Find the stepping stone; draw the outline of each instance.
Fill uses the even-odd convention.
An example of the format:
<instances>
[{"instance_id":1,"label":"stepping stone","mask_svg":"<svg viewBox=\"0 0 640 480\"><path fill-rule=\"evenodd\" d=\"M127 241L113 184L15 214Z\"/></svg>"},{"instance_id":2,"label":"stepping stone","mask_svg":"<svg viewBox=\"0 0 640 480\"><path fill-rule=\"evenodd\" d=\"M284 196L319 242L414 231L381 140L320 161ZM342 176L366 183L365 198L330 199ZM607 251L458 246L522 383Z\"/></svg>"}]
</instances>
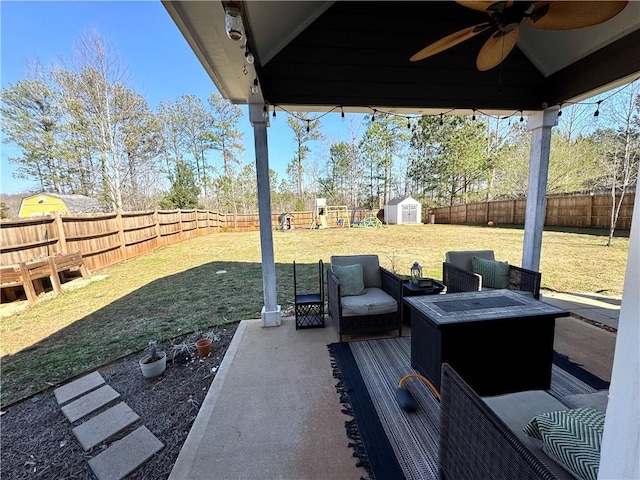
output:
<instances>
[{"instance_id":1,"label":"stepping stone","mask_svg":"<svg viewBox=\"0 0 640 480\"><path fill-rule=\"evenodd\" d=\"M106 385L81 397L62 407L61 408L62 412L66 415L70 422L73 422L107 404L121 395L108 385Z\"/></svg>"},{"instance_id":2,"label":"stepping stone","mask_svg":"<svg viewBox=\"0 0 640 480\"><path fill-rule=\"evenodd\" d=\"M145 427L143 425L122 439L115 442L108 448L88 461L89 465L96 476L99 480L120 480L147 461L157 452L164 447L163 443Z\"/></svg>"},{"instance_id":3,"label":"stepping stone","mask_svg":"<svg viewBox=\"0 0 640 480\"><path fill-rule=\"evenodd\" d=\"M122 402L74 428L73 432L81 444L85 451L94 447L131 424L140 418L129 406Z\"/></svg>"},{"instance_id":4,"label":"stepping stone","mask_svg":"<svg viewBox=\"0 0 640 480\"><path fill-rule=\"evenodd\" d=\"M92 373L60 387L55 389L54 392L58 404L63 404L105 383L104 379L98 371Z\"/></svg>"}]
</instances>

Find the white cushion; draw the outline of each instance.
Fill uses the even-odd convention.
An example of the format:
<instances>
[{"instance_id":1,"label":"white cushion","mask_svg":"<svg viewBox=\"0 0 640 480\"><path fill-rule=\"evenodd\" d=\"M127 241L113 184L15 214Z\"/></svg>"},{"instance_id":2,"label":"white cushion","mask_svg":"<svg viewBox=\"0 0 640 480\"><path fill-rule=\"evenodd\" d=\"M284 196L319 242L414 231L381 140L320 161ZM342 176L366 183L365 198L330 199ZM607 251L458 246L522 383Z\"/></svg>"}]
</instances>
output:
<instances>
[{"instance_id":1,"label":"white cushion","mask_svg":"<svg viewBox=\"0 0 640 480\"><path fill-rule=\"evenodd\" d=\"M382 314L393 313L398 310L398 303L393 297L382 290L378 288L366 288L364 295L354 296L347 296L341 297L342 313L344 317L376 315Z\"/></svg>"}]
</instances>

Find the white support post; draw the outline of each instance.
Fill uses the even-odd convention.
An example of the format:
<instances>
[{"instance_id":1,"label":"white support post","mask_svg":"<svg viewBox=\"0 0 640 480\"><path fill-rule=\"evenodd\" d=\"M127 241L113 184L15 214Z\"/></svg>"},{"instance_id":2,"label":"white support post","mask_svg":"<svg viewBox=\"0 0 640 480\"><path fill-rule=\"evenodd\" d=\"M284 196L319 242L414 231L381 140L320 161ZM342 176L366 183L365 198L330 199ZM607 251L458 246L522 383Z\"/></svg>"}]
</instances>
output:
<instances>
[{"instance_id":1,"label":"white support post","mask_svg":"<svg viewBox=\"0 0 640 480\"><path fill-rule=\"evenodd\" d=\"M527 127L532 133L529 172L528 190L526 207L522 263L522 267L539 272L543 230L546 211L546 192L549 160L551 140L551 128L557 124L558 107L554 107L540 112L536 112L529 116Z\"/></svg>"},{"instance_id":2,"label":"white support post","mask_svg":"<svg viewBox=\"0 0 640 480\"><path fill-rule=\"evenodd\" d=\"M612 374L601 449L601 456L598 476L598 480L637 480L640 476L640 257L640 196L636 194L629 243L629 248L618 327ZM640 185L640 179L636 188L636 193Z\"/></svg>"},{"instance_id":3,"label":"white support post","mask_svg":"<svg viewBox=\"0 0 640 480\"><path fill-rule=\"evenodd\" d=\"M267 129L269 122L268 115L264 116L263 104L249 104L249 117L254 130L256 164L258 199L261 249L264 304L262 311L262 321L263 327L281 326L281 306L277 304L277 293L271 217Z\"/></svg>"}]
</instances>

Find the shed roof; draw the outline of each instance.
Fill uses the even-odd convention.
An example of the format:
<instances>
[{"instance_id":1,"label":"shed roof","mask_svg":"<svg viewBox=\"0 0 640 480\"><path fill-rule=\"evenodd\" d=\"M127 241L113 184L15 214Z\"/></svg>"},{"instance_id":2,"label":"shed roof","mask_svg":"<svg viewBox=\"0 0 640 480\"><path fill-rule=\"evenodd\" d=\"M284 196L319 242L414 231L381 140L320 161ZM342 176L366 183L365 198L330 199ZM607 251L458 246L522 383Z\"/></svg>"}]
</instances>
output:
<instances>
[{"instance_id":1,"label":"shed roof","mask_svg":"<svg viewBox=\"0 0 640 480\"><path fill-rule=\"evenodd\" d=\"M88 196L76 194L59 194L43 192L39 194L29 196L24 198L34 198L42 195L46 195L57 198L63 201L69 212L70 213L95 213L104 211L97 199Z\"/></svg>"},{"instance_id":2,"label":"shed roof","mask_svg":"<svg viewBox=\"0 0 640 480\"><path fill-rule=\"evenodd\" d=\"M404 197L399 197L392 199L387 202L387 205L398 205L404 202L409 201L417 204L421 203L419 202L410 196L406 196Z\"/></svg>"}]
</instances>

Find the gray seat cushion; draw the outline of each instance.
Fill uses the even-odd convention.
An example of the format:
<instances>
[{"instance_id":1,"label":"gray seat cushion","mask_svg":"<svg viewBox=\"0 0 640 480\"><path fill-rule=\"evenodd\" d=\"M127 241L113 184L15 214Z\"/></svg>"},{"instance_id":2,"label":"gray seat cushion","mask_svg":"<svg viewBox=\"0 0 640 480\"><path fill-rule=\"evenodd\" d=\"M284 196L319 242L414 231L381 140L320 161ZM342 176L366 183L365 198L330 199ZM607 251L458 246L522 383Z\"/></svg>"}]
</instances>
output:
<instances>
[{"instance_id":1,"label":"gray seat cushion","mask_svg":"<svg viewBox=\"0 0 640 480\"><path fill-rule=\"evenodd\" d=\"M562 480L574 480L573 476L566 470L542 451L542 442L526 435L522 429L536 416L545 412L569 410L567 406L543 390L536 390L513 393L491 397L482 397L485 402L505 423L522 443L528 447L545 465Z\"/></svg>"},{"instance_id":2,"label":"gray seat cushion","mask_svg":"<svg viewBox=\"0 0 640 480\"><path fill-rule=\"evenodd\" d=\"M608 401L609 390L601 390L593 393L568 395L560 399L563 404L570 408L590 407L601 411L606 412Z\"/></svg>"},{"instance_id":3,"label":"gray seat cushion","mask_svg":"<svg viewBox=\"0 0 640 480\"><path fill-rule=\"evenodd\" d=\"M393 313L398 310L398 303L393 297L382 290L378 288L366 288L364 295L352 296L345 296L341 297L342 313L344 317L378 315L382 314Z\"/></svg>"}]
</instances>

